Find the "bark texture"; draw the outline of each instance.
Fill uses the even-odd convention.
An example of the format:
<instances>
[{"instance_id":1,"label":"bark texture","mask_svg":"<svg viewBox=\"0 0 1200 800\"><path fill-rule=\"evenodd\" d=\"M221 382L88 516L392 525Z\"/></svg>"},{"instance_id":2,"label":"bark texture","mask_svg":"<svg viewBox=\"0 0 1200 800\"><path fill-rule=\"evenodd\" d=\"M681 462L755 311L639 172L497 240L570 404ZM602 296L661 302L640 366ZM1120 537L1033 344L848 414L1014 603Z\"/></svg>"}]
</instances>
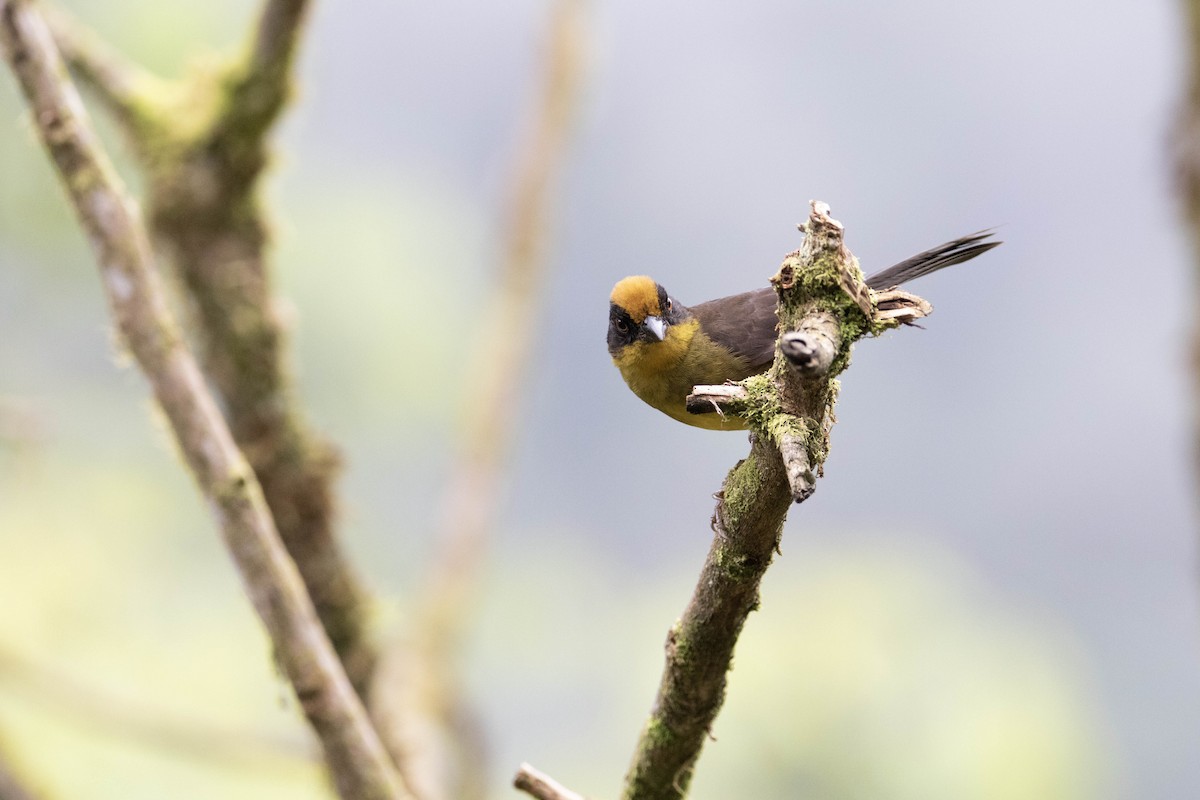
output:
<instances>
[{"instance_id":1,"label":"bark texture","mask_svg":"<svg viewBox=\"0 0 1200 800\"><path fill-rule=\"evenodd\" d=\"M285 550L255 474L239 450L198 365L185 344L169 308L153 260L149 240L138 213L98 142L43 19L29 0L0 0L0 44L29 104L36 129L60 177L97 260L102 284L120 337L149 382L184 459L213 512L254 607L271 638L275 654L322 746L340 795L347 798L409 798L370 723L317 616L296 566Z\"/></svg>"}]
</instances>

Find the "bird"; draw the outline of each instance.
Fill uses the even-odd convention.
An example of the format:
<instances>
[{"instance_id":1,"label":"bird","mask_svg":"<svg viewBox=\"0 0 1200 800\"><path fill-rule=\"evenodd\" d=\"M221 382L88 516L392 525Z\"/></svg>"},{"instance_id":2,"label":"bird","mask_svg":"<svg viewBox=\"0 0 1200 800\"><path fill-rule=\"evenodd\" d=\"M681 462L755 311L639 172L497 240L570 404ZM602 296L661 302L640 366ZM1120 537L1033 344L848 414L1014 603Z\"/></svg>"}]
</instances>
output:
<instances>
[{"instance_id":1,"label":"bird","mask_svg":"<svg viewBox=\"0 0 1200 800\"><path fill-rule=\"evenodd\" d=\"M695 386L738 381L767 370L775 356L777 295L773 288L767 287L705 302L689 307L679 302L651 277L640 275L618 280L611 293L607 339L608 351L626 384L641 400L678 421L700 428L720 430L746 430L746 421L733 415L693 414L686 410L686 399ZM991 229L964 236L918 254L866 278L866 284L874 291L886 290L944 268L970 260L1002 243L991 239Z\"/></svg>"}]
</instances>

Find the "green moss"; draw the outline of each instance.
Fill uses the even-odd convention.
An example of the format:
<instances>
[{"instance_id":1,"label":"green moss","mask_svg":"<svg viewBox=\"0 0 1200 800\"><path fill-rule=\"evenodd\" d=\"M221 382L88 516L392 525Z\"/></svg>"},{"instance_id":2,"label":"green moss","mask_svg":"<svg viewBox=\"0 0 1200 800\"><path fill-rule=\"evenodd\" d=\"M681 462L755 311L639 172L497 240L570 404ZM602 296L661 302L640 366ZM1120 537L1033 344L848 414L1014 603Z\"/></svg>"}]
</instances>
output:
<instances>
[{"instance_id":1,"label":"green moss","mask_svg":"<svg viewBox=\"0 0 1200 800\"><path fill-rule=\"evenodd\" d=\"M732 581L740 583L754 576L757 572L753 562L746 554L734 551L731 547L725 546L718 548L714 562L720 571Z\"/></svg>"},{"instance_id":2,"label":"green moss","mask_svg":"<svg viewBox=\"0 0 1200 800\"><path fill-rule=\"evenodd\" d=\"M750 377L741 383L746 392L745 406L742 413L751 429L767 432L771 420L784 412L777 388L774 383L771 371Z\"/></svg>"},{"instance_id":3,"label":"green moss","mask_svg":"<svg viewBox=\"0 0 1200 800\"><path fill-rule=\"evenodd\" d=\"M672 629L671 640L671 645L674 656L674 660L678 663L682 663L686 664L690 662L694 655L692 647L692 643L685 630L682 620L677 620Z\"/></svg>"},{"instance_id":4,"label":"green moss","mask_svg":"<svg viewBox=\"0 0 1200 800\"><path fill-rule=\"evenodd\" d=\"M728 474L724 486L723 513L727 527L737 527L744 515L750 511L751 507L762 491L762 475L755 455L752 451L751 456L743 461ZM719 553L724 552L723 547Z\"/></svg>"},{"instance_id":5,"label":"green moss","mask_svg":"<svg viewBox=\"0 0 1200 800\"><path fill-rule=\"evenodd\" d=\"M651 716L645 727L643 735L643 741L649 748L658 749L664 749L670 747L677 737L674 731L669 727L657 716Z\"/></svg>"},{"instance_id":6,"label":"green moss","mask_svg":"<svg viewBox=\"0 0 1200 800\"><path fill-rule=\"evenodd\" d=\"M815 426L808 418L793 415L781 412L770 419L764 428L776 445L786 438L796 438L807 443L812 437Z\"/></svg>"},{"instance_id":7,"label":"green moss","mask_svg":"<svg viewBox=\"0 0 1200 800\"><path fill-rule=\"evenodd\" d=\"M842 286L844 276L861 285L862 273L857 261L851 256L848 263L843 252L835 246L823 246L814 252L799 251L787 256L773 282L781 294L779 313L783 330L794 329L802 318L815 312L824 312L832 316L838 327L840 346L825 381L796 382L783 365L778 364L766 373L742 382L747 394L742 414L749 426L777 444L787 438L798 439L806 448L812 465L819 470L828 456L829 444L827 425L831 423L838 387L835 377L850 365L853 343L865 336L874 335L893 325L874 321ZM726 487L726 508L731 517L738 518L748 505L744 501L757 491L758 469L732 473ZM780 387L793 386L786 405L780 393Z\"/></svg>"}]
</instances>

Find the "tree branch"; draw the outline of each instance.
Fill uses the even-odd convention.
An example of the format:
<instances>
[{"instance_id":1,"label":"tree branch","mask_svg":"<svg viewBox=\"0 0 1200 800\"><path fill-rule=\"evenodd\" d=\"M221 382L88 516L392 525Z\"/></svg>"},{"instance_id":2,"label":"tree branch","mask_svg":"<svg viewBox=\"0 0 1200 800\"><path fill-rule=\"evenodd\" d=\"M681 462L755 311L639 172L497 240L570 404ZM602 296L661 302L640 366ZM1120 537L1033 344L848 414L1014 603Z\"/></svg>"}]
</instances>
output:
<instances>
[{"instance_id":1,"label":"tree branch","mask_svg":"<svg viewBox=\"0 0 1200 800\"><path fill-rule=\"evenodd\" d=\"M365 631L366 595L343 556L335 537L335 506L332 487L341 463L333 446L310 429L298 404L286 365L286 336L272 296L266 252L270 239L256 187L268 160L265 135L284 107L291 91L291 70L307 10L307 0L267 0L245 54L217 72L204 71L166 89L67 17L55 17L56 34L71 54L71 64L114 113L131 142L147 181L147 215L156 241L174 265L190 298L204 370L219 394L235 439L254 469L289 554L295 560L319 616L358 692L364 696L377 654ZM172 110L186 99L189 104L185 115Z\"/></svg>"},{"instance_id":2,"label":"tree branch","mask_svg":"<svg viewBox=\"0 0 1200 800\"><path fill-rule=\"evenodd\" d=\"M71 15L57 7L47 7L43 12L57 46L68 66L79 81L90 90L116 120L132 142L140 148L164 132L163 103L170 92L170 84L118 52Z\"/></svg>"},{"instance_id":3,"label":"tree branch","mask_svg":"<svg viewBox=\"0 0 1200 800\"><path fill-rule=\"evenodd\" d=\"M530 795L538 800L585 800L584 797L564 787L545 774L536 769L527 763L522 763L514 779L514 787Z\"/></svg>"},{"instance_id":4,"label":"tree branch","mask_svg":"<svg viewBox=\"0 0 1200 800\"><path fill-rule=\"evenodd\" d=\"M279 115L290 92L290 72L307 5L303 0L268 0L246 55L228 67L222 77L196 76L195 81L224 81L214 90L219 99L210 124L193 136L173 137L182 143L171 159L143 160L149 191L148 214L156 239L169 255L191 299L205 371L220 394L234 436L257 475L288 552L296 562L318 614L357 692L365 698L377 653L366 632L365 616L368 598L337 543L333 485L341 464L334 446L311 429L297 400L286 362L286 334L273 297L268 260L269 235L257 187L268 158L264 136Z\"/></svg>"},{"instance_id":5,"label":"tree branch","mask_svg":"<svg viewBox=\"0 0 1200 800\"><path fill-rule=\"evenodd\" d=\"M697 386L687 402L692 413L731 413L745 418L754 434L750 454L726 477L712 521L714 538L694 593L682 616L668 634L664 671L652 711L639 740L624 786L624 800L676 800L685 796L698 755L721 706L735 644L748 614L757 607L761 580L779 545L783 524L792 501L799 502L811 495L827 454L838 387L836 376L848 366L853 342L905 322L912 316L878 311L878 296L867 288L856 260L844 246L842 225L829 217L827 205L814 202L802 248L786 258L772 281L778 293L781 344L770 370L730 386ZM894 299L888 301L929 312L928 304L916 297Z\"/></svg>"},{"instance_id":6,"label":"tree branch","mask_svg":"<svg viewBox=\"0 0 1200 800\"><path fill-rule=\"evenodd\" d=\"M265 161L264 139L290 97L292 90L291 72L307 12L308 0L266 0L247 55L233 66L226 81L227 97L205 138L226 161L226 179L231 182L244 179L247 187L253 183Z\"/></svg>"},{"instance_id":7,"label":"tree branch","mask_svg":"<svg viewBox=\"0 0 1200 800\"><path fill-rule=\"evenodd\" d=\"M188 294L204 371L218 391L235 439L258 476L279 531L304 580L317 612L360 695L365 695L377 654L364 629L367 597L336 543L333 486L341 465L335 448L310 428L297 402L286 364L286 333L273 302L266 253L270 240L256 186L269 158L264 138L291 96L290 74L308 6L307 0L267 0L245 54L218 71L201 71L174 85L157 79L116 52L74 19L57 12L49 20L73 70L110 110L131 143L147 182L146 214L156 242L175 267Z\"/></svg>"},{"instance_id":8,"label":"tree branch","mask_svg":"<svg viewBox=\"0 0 1200 800\"><path fill-rule=\"evenodd\" d=\"M542 90L515 171L508 237L490 307L485 310L484 330L506 331L503 337L494 337L486 348L477 348L469 373L478 376L466 403L460 449L445 498L445 516L439 536L438 558L427 595L430 624L454 639L461 625L464 595L470 592L499 496L499 487L523 404L521 396L537 330L529 321L537 318L549 279L545 244L554 181L561 169L582 78L583 39L582 0L558 0L551 12L550 50L544 64Z\"/></svg>"},{"instance_id":9,"label":"tree branch","mask_svg":"<svg viewBox=\"0 0 1200 800\"><path fill-rule=\"evenodd\" d=\"M0 0L0 43L31 108L34 124L61 178L98 261L102 283L120 334L150 383L156 399L170 423L176 441L203 495L209 501L251 601L270 635L276 655L322 745L339 791L346 798L396 798L409 796L392 767L319 622L295 566L282 544L254 473L238 449L170 313L153 264L148 239L137 214L90 127L80 99L70 83L46 25L28 0Z\"/></svg>"},{"instance_id":10,"label":"tree branch","mask_svg":"<svg viewBox=\"0 0 1200 800\"><path fill-rule=\"evenodd\" d=\"M780 338L780 350L789 365L801 379L819 378L827 374L840 347L840 338L836 319L829 312L817 311L801 320L796 330L786 332Z\"/></svg>"},{"instance_id":11,"label":"tree branch","mask_svg":"<svg viewBox=\"0 0 1200 800\"><path fill-rule=\"evenodd\" d=\"M726 478L711 522L715 536L692 597L681 618L669 632L666 645L666 661L658 693L625 781L624 798L677 798L685 796L693 765L724 699L726 679L735 644L745 619L758 603L759 584L776 551L791 498L779 453L769 442L757 436L748 457L737 465Z\"/></svg>"}]
</instances>

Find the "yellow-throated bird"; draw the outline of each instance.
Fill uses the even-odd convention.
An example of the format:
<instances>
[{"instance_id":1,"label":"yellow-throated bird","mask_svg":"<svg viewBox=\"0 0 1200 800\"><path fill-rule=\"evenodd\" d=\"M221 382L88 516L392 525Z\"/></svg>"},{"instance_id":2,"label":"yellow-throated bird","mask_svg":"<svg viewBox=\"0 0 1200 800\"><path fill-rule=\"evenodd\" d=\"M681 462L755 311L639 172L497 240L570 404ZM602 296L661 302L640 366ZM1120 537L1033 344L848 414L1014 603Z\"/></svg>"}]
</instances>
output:
<instances>
[{"instance_id":1,"label":"yellow-throated bird","mask_svg":"<svg viewBox=\"0 0 1200 800\"><path fill-rule=\"evenodd\" d=\"M747 427L739 418L714 414L695 415L686 411L685 402L693 387L740 380L766 370L775 358L777 293L769 287L706 302L689 308L672 298L663 287L647 276L631 276L618 281L611 294L607 341L610 355L630 389L647 404L684 423L708 429L737 430ZM1001 243L987 240L992 232L983 231L940 245L866 278L869 288L883 290L973 258Z\"/></svg>"}]
</instances>

